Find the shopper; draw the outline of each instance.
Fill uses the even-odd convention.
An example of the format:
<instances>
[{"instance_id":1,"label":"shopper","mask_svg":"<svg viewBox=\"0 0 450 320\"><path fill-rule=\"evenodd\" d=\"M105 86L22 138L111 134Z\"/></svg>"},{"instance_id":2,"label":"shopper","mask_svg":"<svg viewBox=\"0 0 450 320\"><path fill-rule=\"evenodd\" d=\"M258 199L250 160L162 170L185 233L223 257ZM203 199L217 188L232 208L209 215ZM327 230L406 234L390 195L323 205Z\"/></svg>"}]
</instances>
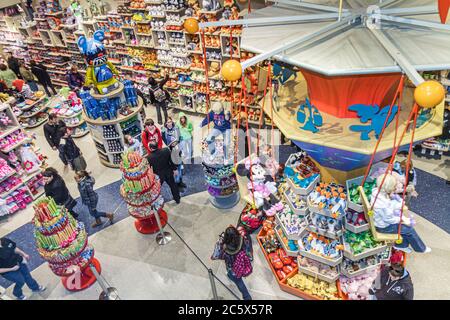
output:
<instances>
[{"instance_id":1,"label":"shopper","mask_svg":"<svg viewBox=\"0 0 450 320\"><path fill-rule=\"evenodd\" d=\"M35 77L28 67L26 67L25 63L20 63L20 69L19 67L20 73L24 81L26 81L32 91L34 92L38 91L38 88Z\"/></svg>"},{"instance_id":2,"label":"shopper","mask_svg":"<svg viewBox=\"0 0 450 320\"><path fill-rule=\"evenodd\" d=\"M160 150L162 147L162 139L161 132L155 125L153 119L146 119L144 125L145 127L141 137L142 143L146 150L149 155L152 151L149 147L149 143L151 142L155 142Z\"/></svg>"},{"instance_id":3,"label":"shopper","mask_svg":"<svg viewBox=\"0 0 450 320\"><path fill-rule=\"evenodd\" d=\"M32 60L30 62L31 67L31 71L36 77L41 85L43 86L47 96L51 97L52 96L49 89L50 88L55 96L57 93L51 81L51 79L47 71L47 69L44 65L36 63L36 61Z\"/></svg>"},{"instance_id":4,"label":"shopper","mask_svg":"<svg viewBox=\"0 0 450 320\"><path fill-rule=\"evenodd\" d=\"M0 80L4 81L4 82L9 89L11 89L13 85L12 84L17 78L16 74L4 64L0 64Z\"/></svg>"},{"instance_id":5,"label":"shopper","mask_svg":"<svg viewBox=\"0 0 450 320\"><path fill-rule=\"evenodd\" d=\"M179 128L180 134L180 147L182 154L184 164L188 162L190 163L193 156L193 125L192 123L183 112L179 112L179 119L177 123L177 127Z\"/></svg>"},{"instance_id":6,"label":"shopper","mask_svg":"<svg viewBox=\"0 0 450 320\"><path fill-rule=\"evenodd\" d=\"M97 210L98 198L98 194L94 191L93 187L95 183L95 179L91 176L85 170L81 170L76 172L75 179L78 185L78 191L79 189L81 199L83 204L87 206L89 211L90 215L95 218L95 223L91 224L93 228L103 225L102 224L101 216L102 217L108 218L111 224L113 223L114 215L110 213L101 212Z\"/></svg>"},{"instance_id":7,"label":"shopper","mask_svg":"<svg viewBox=\"0 0 450 320\"><path fill-rule=\"evenodd\" d=\"M177 166L172 162L171 155L171 151L167 148L158 148L157 142L153 141L149 143L149 148L151 151L148 156L148 161L153 170L154 173L159 176L161 185L165 182L167 183L171 190L172 195L176 203L179 204L180 202L180 194L178 186L175 182L174 174L177 174Z\"/></svg>"},{"instance_id":8,"label":"shopper","mask_svg":"<svg viewBox=\"0 0 450 320\"><path fill-rule=\"evenodd\" d=\"M412 281L408 271L404 267L401 263L397 263L383 267L378 278L373 285L369 292L372 296L373 300L413 300L414 296L414 290Z\"/></svg>"},{"instance_id":9,"label":"shopper","mask_svg":"<svg viewBox=\"0 0 450 320\"><path fill-rule=\"evenodd\" d=\"M168 109L168 104L170 97L167 91L163 88L169 78L169 74L166 74L165 78L158 83L153 77L148 78L149 90L149 94L151 103L156 107L157 111L157 116L158 124L161 125L163 124L161 110L162 108L164 115L164 122L166 122L168 118L167 107Z\"/></svg>"},{"instance_id":10,"label":"shopper","mask_svg":"<svg viewBox=\"0 0 450 320\"><path fill-rule=\"evenodd\" d=\"M73 209L76 205L76 201L74 199L70 194L64 181L55 168L50 167L46 169L42 174L44 178L44 184L45 195L51 197L55 200L56 204L65 206L65 207L74 218L78 218L78 214L73 211Z\"/></svg>"},{"instance_id":11,"label":"shopper","mask_svg":"<svg viewBox=\"0 0 450 320\"><path fill-rule=\"evenodd\" d=\"M78 92L82 89L84 82L84 78L78 70L78 68L76 65L72 65L66 77L66 80L70 89L78 94Z\"/></svg>"},{"instance_id":12,"label":"shopper","mask_svg":"<svg viewBox=\"0 0 450 320\"><path fill-rule=\"evenodd\" d=\"M411 219L404 214L408 212L408 208L404 205L402 219L400 219L400 212L403 202L400 196L395 193L397 185L397 179L391 174L387 174L384 182L378 195L378 193L385 174L381 174L377 179L377 187L372 191L371 202L374 212L373 219L377 231L381 233L394 234L398 232L399 226L401 223L400 233L403 240L401 244L396 244L394 247L399 250L409 253L411 252L410 246L417 252L429 253L432 249L425 245L413 227Z\"/></svg>"},{"instance_id":13,"label":"shopper","mask_svg":"<svg viewBox=\"0 0 450 320\"><path fill-rule=\"evenodd\" d=\"M77 145L75 143L72 137L72 129L68 128L63 128L64 132L59 147L60 157L65 166L69 165L72 170L77 171L81 171L86 169L87 165L81 152Z\"/></svg>"},{"instance_id":14,"label":"shopper","mask_svg":"<svg viewBox=\"0 0 450 320\"><path fill-rule=\"evenodd\" d=\"M0 273L5 279L14 283L13 295L19 300L26 300L27 298L23 293L22 289L25 284L34 292L42 292L46 290L46 287L39 285L35 279L31 275L27 265L30 258L30 256L17 247L16 243L7 238L0 238Z\"/></svg>"},{"instance_id":15,"label":"shopper","mask_svg":"<svg viewBox=\"0 0 450 320\"><path fill-rule=\"evenodd\" d=\"M137 152L142 156L143 154L143 147L141 142L136 138L134 138L130 135L125 135L124 138L125 144L128 152L129 151Z\"/></svg>"},{"instance_id":16,"label":"shopper","mask_svg":"<svg viewBox=\"0 0 450 320\"><path fill-rule=\"evenodd\" d=\"M48 122L44 126L44 134L46 139L48 143L52 149L60 151L59 147L61 139L65 132L66 124L62 120L58 120L57 115L50 112ZM59 154L61 160L63 155Z\"/></svg>"},{"instance_id":17,"label":"shopper","mask_svg":"<svg viewBox=\"0 0 450 320\"><path fill-rule=\"evenodd\" d=\"M7 55L7 60L8 68L12 70L16 75L16 77L22 79L20 72L20 64L19 60L15 57L13 55L11 52L8 52Z\"/></svg>"},{"instance_id":18,"label":"shopper","mask_svg":"<svg viewBox=\"0 0 450 320\"><path fill-rule=\"evenodd\" d=\"M253 253L251 239L246 236L242 236L234 226L230 226L224 231L223 242L223 253L222 258L225 262L228 278L235 283L242 295L244 300L253 300L242 278L251 274L252 270L252 266L251 262L253 259Z\"/></svg>"},{"instance_id":19,"label":"shopper","mask_svg":"<svg viewBox=\"0 0 450 320\"><path fill-rule=\"evenodd\" d=\"M182 180L182 172L183 166L181 158L181 150L179 145L180 141L180 131L173 121L171 117L168 117L167 121L162 129L162 139L168 147L172 154L172 160L177 166L177 170L178 172L175 178L175 181L180 189L186 188L186 186Z\"/></svg>"}]
</instances>

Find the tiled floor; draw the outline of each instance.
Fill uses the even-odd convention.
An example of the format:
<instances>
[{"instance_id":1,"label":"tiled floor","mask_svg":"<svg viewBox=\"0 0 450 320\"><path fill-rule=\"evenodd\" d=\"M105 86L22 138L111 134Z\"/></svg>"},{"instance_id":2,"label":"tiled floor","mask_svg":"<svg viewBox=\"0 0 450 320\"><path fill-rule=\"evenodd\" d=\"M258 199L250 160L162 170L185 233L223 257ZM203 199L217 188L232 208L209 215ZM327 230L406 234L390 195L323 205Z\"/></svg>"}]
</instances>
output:
<instances>
[{"instance_id":1,"label":"tiled floor","mask_svg":"<svg viewBox=\"0 0 450 320\"><path fill-rule=\"evenodd\" d=\"M101 231L90 237L90 243L96 248L96 256L101 262L103 270L102 274L112 287L116 287L122 299L207 299L212 297L207 271L169 227L166 229L172 233L172 241L166 246L158 246L155 241L155 235L143 235L135 231L133 218L129 217ZM227 279L223 263L211 261L210 257L216 238L227 225L236 223L239 212L243 207L243 203L228 211L219 211L209 204L207 194L203 192L183 198L181 204L176 206L172 203L166 204L166 210L169 214L169 222L206 265L228 286L237 293L236 287ZM412 275L417 299L450 299L449 285L450 281L450 235L428 221L416 216L418 232L433 250L430 255L412 254L408 262L408 268ZM295 297L280 290L256 242L254 241L255 262L253 274L245 280L254 299L295 299ZM47 265L43 264L32 272L34 277L49 288L43 295L33 295L31 299L97 299L101 291L100 286L96 283L90 288L81 292L73 293L66 291L59 280L50 270ZM75 141L81 148L91 170L97 181L97 188L107 185L120 179L120 171L104 167L100 164L91 137L88 135ZM0 222L0 237L30 221L33 214L30 208ZM49 157L49 164L62 172L62 165L55 152L49 148L43 136L42 126L34 130L38 136L38 144ZM416 166L444 178L449 176L448 172L449 168L440 162L416 160ZM73 196L77 197L78 193L72 172L62 174ZM227 299L233 299L232 295L220 284L216 282L219 295ZM196 127L201 119L194 119ZM199 150L196 143L196 155ZM11 295L11 287L7 292Z\"/></svg>"}]
</instances>

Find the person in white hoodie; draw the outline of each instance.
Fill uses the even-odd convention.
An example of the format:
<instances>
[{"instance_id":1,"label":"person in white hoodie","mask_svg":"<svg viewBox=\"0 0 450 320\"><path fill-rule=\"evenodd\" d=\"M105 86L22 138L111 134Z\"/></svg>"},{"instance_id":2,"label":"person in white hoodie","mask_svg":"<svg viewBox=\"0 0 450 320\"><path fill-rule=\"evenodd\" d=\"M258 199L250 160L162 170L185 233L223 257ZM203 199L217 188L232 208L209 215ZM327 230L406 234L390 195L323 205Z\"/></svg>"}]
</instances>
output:
<instances>
[{"instance_id":1,"label":"person in white hoodie","mask_svg":"<svg viewBox=\"0 0 450 320\"><path fill-rule=\"evenodd\" d=\"M401 224L401 229L400 233L403 240L401 243L394 246L397 250L401 250L408 253L411 253L410 245L415 252L426 253L431 252L431 248L427 247L421 239L413 227L411 219L405 216L405 213L408 212L408 208L404 206L403 214L400 218L400 213L402 205L402 198L397 194L395 194L396 188L398 181L392 174L387 174L387 175L376 200L375 204L373 204L383 179L384 175L380 175L377 179L377 187L372 191L371 202L374 211L373 220L376 228L378 232L383 233L393 234L398 232L399 224Z\"/></svg>"}]
</instances>

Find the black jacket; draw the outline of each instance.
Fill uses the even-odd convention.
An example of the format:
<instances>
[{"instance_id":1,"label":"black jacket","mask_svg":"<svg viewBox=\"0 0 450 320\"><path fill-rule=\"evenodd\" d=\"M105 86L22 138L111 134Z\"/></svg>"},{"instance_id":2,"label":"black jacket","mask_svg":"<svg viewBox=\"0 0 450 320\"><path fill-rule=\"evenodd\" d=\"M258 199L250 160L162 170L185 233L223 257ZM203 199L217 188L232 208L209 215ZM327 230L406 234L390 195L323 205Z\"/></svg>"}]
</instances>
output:
<instances>
[{"instance_id":1,"label":"black jacket","mask_svg":"<svg viewBox=\"0 0 450 320\"><path fill-rule=\"evenodd\" d=\"M19 60L17 58L13 57L9 57L7 61L8 67L13 71L17 74L20 73L19 70L20 69Z\"/></svg>"},{"instance_id":2,"label":"black jacket","mask_svg":"<svg viewBox=\"0 0 450 320\"><path fill-rule=\"evenodd\" d=\"M0 240L1 242L0 253L0 268L11 268L17 265L23 261L23 257L16 253L15 252L16 247L16 243L11 240L7 238L3 238Z\"/></svg>"},{"instance_id":3,"label":"black jacket","mask_svg":"<svg viewBox=\"0 0 450 320\"><path fill-rule=\"evenodd\" d=\"M403 276L398 280L392 281L389 276L389 272L387 268L383 268L380 275L380 280L381 288L376 290L375 293L377 300L413 300L414 295L414 291L412 282L411 278L409 274L406 270Z\"/></svg>"},{"instance_id":4,"label":"black jacket","mask_svg":"<svg viewBox=\"0 0 450 320\"><path fill-rule=\"evenodd\" d=\"M64 133L63 133L66 126L64 122L61 120L55 125L51 125L47 123L44 126L44 134L49 144L52 148L55 147L59 147L60 141Z\"/></svg>"},{"instance_id":5,"label":"black jacket","mask_svg":"<svg viewBox=\"0 0 450 320\"><path fill-rule=\"evenodd\" d=\"M163 88L166 82L167 82L169 78L168 74L165 78L155 85L153 86L150 85L148 88L149 90L149 94L150 102L153 104L158 103L158 101L156 99L154 93L158 88L160 88L164 91L166 99L163 101L159 102L160 103L162 103L170 99L170 96L168 92Z\"/></svg>"},{"instance_id":6,"label":"black jacket","mask_svg":"<svg viewBox=\"0 0 450 320\"><path fill-rule=\"evenodd\" d=\"M172 162L171 155L171 151L167 148L158 149L152 152L148 156L148 161L150 165L153 169L154 173L161 177L165 177L173 175L173 170L177 170L177 166Z\"/></svg>"},{"instance_id":7,"label":"black jacket","mask_svg":"<svg viewBox=\"0 0 450 320\"><path fill-rule=\"evenodd\" d=\"M63 162L65 165L69 164L73 165L73 161L80 156L80 150L76 145L72 137L67 137L69 138L62 138L59 148L60 153L60 157Z\"/></svg>"},{"instance_id":8,"label":"black jacket","mask_svg":"<svg viewBox=\"0 0 450 320\"><path fill-rule=\"evenodd\" d=\"M45 184L44 188L46 196L49 196L53 198L58 205L64 205L72 198L64 182L61 177L56 177L50 182L51 183Z\"/></svg>"},{"instance_id":9,"label":"black jacket","mask_svg":"<svg viewBox=\"0 0 450 320\"><path fill-rule=\"evenodd\" d=\"M98 201L98 194L94 191L93 187L95 183L95 179L93 177L87 176L89 177L86 177L78 183L78 188L82 202L86 206L91 209L96 209Z\"/></svg>"},{"instance_id":10,"label":"black jacket","mask_svg":"<svg viewBox=\"0 0 450 320\"><path fill-rule=\"evenodd\" d=\"M51 80L46 67L41 64L38 64L31 66L31 71L36 77L41 84L46 84L51 82Z\"/></svg>"}]
</instances>

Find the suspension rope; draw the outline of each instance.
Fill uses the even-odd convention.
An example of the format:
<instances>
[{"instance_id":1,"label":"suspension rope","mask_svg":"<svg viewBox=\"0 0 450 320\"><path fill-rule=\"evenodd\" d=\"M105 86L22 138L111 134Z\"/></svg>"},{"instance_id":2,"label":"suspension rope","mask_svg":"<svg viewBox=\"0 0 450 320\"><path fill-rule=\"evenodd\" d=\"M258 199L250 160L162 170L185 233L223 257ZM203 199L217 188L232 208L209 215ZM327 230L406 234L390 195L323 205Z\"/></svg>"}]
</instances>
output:
<instances>
[{"instance_id":1,"label":"suspension rope","mask_svg":"<svg viewBox=\"0 0 450 320\"><path fill-rule=\"evenodd\" d=\"M381 189L384 183L387 176L387 174L392 166L396 155L400 147L404 137L411 123L411 121L415 115L416 112L417 114L418 107L417 103L415 103L413 108L410 113L408 117L407 124L404 129L400 138L400 140L397 145L394 149L387 169L384 175L380 185L378 188L378 191L371 206L370 211L373 211L374 205L375 204Z\"/></svg>"},{"instance_id":2,"label":"suspension rope","mask_svg":"<svg viewBox=\"0 0 450 320\"><path fill-rule=\"evenodd\" d=\"M386 128L388 123L388 120L392 112L393 107L399 95L399 92L403 90L403 88L404 76L402 75L398 86L392 102L390 106L389 110L384 122L381 133L380 134L375 145L374 150L372 154L363 179L361 185L363 187L370 172L377 150L382 139ZM272 122L273 124L273 120L272 118Z\"/></svg>"},{"instance_id":3,"label":"suspension rope","mask_svg":"<svg viewBox=\"0 0 450 320\"><path fill-rule=\"evenodd\" d=\"M203 56L203 61L205 72L206 92L206 108L208 127L208 131L209 133L210 125L210 117L209 113L210 105L210 96L209 85L208 66L206 56L206 49L205 34L203 28L201 31L201 37Z\"/></svg>"},{"instance_id":4,"label":"suspension rope","mask_svg":"<svg viewBox=\"0 0 450 320\"><path fill-rule=\"evenodd\" d=\"M255 196L255 192L253 180L252 167L252 154L249 152L249 163L250 167L249 168L250 180L252 192L252 202L253 208L256 208ZM245 79L243 74L241 79L243 88L244 96L244 109L247 114L248 110L248 93L245 85L244 84ZM249 130L249 123L247 118L246 125L246 134L247 142L249 147L249 151L250 151L251 142Z\"/></svg>"},{"instance_id":5,"label":"suspension rope","mask_svg":"<svg viewBox=\"0 0 450 320\"><path fill-rule=\"evenodd\" d=\"M260 116L259 123L257 138L257 154L259 154L260 138L260 134L264 117L265 99L266 101L267 90L269 83L269 72L267 72L266 79L266 83L264 89L264 91L262 101L261 112Z\"/></svg>"},{"instance_id":6,"label":"suspension rope","mask_svg":"<svg viewBox=\"0 0 450 320\"><path fill-rule=\"evenodd\" d=\"M415 108L416 112L414 113L414 117L413 126L411 134L411 138L409 146L407 161L405 171L406 169L405 176L405 181L402 196L402 204L400 212L400 221L398 227L398 240L402 239L401 238L401 232L402 220L404 211L406 192L407 187L409 183L409 173L411 162L412 149L414 141L414 137L416 128L418 113L418 108Z\"/></svg>"}]
</instances>

